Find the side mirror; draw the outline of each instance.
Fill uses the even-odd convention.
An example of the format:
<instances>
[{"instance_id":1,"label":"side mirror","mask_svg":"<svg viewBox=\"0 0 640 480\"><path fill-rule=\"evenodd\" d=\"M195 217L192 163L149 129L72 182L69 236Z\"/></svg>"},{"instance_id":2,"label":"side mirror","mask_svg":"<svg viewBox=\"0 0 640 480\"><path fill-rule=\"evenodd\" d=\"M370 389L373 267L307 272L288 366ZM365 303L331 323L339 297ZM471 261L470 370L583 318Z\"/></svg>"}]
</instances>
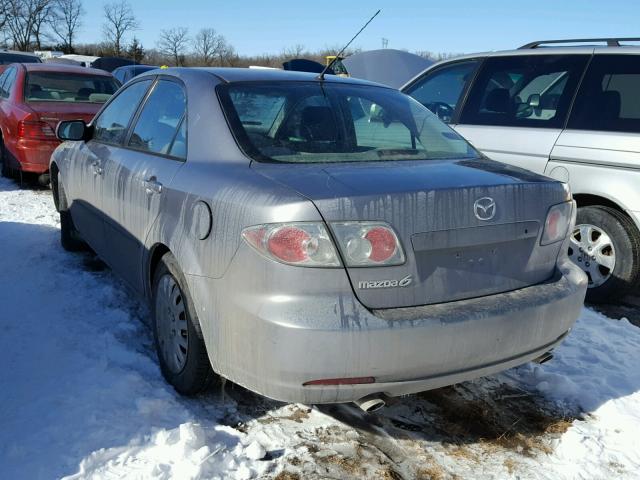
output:
<instances>
[{"instance_id":1,"label":"side mirror","mask_svg":"<svg viewBox=\"0 0 640 480\"><path fill-rule=\"evenodd\" d=\"M540 94L533 94L529 96L527 103L530 107L535 108L539 108L540 106L541 98Z\"/></svg>"},{"instance_id":2,"label":"side mirror","mask_svg":"<svg viewBox=\"0 0 640 480\"><path fill-rule=\"evenodd\" d=\"M384 127L388 127L391 122L391 120L388 115L386 111L380 106L376 104L372 104L370 108L369 117L369 122L383 123Z\"/></svg>"},{"instance_id":3,"label":"side mirror","mask_svg":"<svg viewBox=\"0 0 640 480\"><path fill-rule=\"evenodd\" d=\"M62 121L58 123L56 131L57 138L62 141L82 141L88 139L89 128L83 120L74 120L70 121Z\"/></svg>"}]
</instances>

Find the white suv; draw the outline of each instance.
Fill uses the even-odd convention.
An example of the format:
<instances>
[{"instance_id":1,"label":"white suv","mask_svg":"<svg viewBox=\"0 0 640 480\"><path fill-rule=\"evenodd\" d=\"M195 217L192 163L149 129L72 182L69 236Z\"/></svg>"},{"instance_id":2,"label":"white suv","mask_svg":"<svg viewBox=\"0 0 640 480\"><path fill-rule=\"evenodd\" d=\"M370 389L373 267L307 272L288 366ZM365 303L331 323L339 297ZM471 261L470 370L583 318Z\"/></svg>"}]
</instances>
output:
<instances>
[{"instance_id":1,"label":"white suv","mask_svg":"<svg viewBox=\"0 0 640 480\"><path fill-rule=\"evenodd\" d=\"M488 157L528 169L569 183L578 206L577 222L569 252L572 259L585 270L589 278L588 301L605 302L622 296L638 284L640 267L640 49L638 38L628 39L595 39L533 42L517 50L469 55L435 64L405 85L402 90L425 105L464 136Z\"/></svg>"}]
</instances>

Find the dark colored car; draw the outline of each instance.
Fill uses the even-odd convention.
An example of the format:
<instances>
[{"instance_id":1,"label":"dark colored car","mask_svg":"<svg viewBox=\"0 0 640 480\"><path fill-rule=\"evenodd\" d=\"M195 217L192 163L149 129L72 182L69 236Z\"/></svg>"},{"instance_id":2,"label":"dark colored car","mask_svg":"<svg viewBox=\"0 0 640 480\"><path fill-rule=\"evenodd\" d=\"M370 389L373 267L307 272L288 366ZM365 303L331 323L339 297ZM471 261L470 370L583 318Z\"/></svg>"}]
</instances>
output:
<instances>
[{"instance_id":1,"label":"dark colored car","mask_svg":"<svg viewBox=\"0 0 640 480\"><path fill-rule=\"evenodd\" d=\"M56 64L31 63L9 65L0 77L0 150L2 158L2 175L9 176L16 172L29 172L41 175L48 171L50 155L60 142L56 139L55 130L59 121L78 119L90 121L100 108L120 86L112 75L104 71Z\"/></svg>"},{"instance_id":2,"label":"dark colored car","mask_svg":"<svg viewBox=\"0 0 640 480\"><path fill-rule=\"evenodd\" d=\"M127 65L115 69L112 73L115 78L123 85L130 80L140 74L159 68L158 66L146 65Z\"/></svg>"},{"instance_id":3,"label":"dark colored car","mask_svg":"<svg viewBox=\"0 0 640 480\"><path fill-rule=\"evenodd\" d=\"M8 65L14 63L42 63L41 59L37 56L33 54L26 52L4 51L0 51L0 66Z\"/></svg>"}]
</instances>

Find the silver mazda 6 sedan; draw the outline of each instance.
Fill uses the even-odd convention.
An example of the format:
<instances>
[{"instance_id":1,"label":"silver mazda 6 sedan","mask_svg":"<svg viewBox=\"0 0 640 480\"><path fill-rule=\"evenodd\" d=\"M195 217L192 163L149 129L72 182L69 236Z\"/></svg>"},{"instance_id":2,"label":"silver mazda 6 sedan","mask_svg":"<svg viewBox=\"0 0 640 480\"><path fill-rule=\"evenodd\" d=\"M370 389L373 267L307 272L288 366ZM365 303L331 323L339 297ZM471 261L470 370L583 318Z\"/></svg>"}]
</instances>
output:
<instances>
[{"instance_id":1,"label":"silver mazda 6 sedan","mask_svg":"<svg viewBox=\"0 0 640 480\"><path fill-rule=\"evenodd\" d=\"M150 299L159 364L167 380L182 394L196 394L220 376L274 399L306 403L358 402L365 410L382 405L386 397L408 394L490 374L533 360L543 361L574 325L584 299L587 277L567 258L568 236L575 218L575 207L566 184L485 158L423 106L396 90L352 79L271 70L177 68L142 74L119 90L87 126L81 121L61 122L57 131L63 142L51 157L52 192L61 220L61 245L72 251L88 245L136 291Z\"/></svg>"}]
</instances>

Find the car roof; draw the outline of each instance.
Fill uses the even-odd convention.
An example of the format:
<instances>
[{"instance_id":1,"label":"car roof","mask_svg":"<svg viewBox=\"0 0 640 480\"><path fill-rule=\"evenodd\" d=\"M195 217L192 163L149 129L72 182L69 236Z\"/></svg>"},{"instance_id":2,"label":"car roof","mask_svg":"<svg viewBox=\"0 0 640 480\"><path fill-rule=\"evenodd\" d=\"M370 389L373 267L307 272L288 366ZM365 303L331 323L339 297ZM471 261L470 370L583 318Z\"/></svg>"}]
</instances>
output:
<instances>
[{"instance_id":1,"label":"car roof","mask_svg":"<svg viewBox=\"0 0 640 480\"><path fill-rule=\"evenodd\" d=\"M559 47L551 46L542 46L534 48L522 48L509 50L493 51L488 51L476 53L466 54L442 60L433 65L440 65L460 60L491 57L506 56L554 55L583 54L605 54L609 53L620 54L640 54L640 46L629 45L617 46L582 45L580 46L563 46ZM433 69L432 65L429 69Z\"/></svg>"},{"instance_id":2,"label":"car roof","mask_svg":"<svg viewBox=\"0 0 640 480\"><path fill-rule=\"evenodd\" d=\"M78 66L64 64L50 63L25 63L21 65L25 68L27 72L50 72L71 73L89 75L97 75L111 77L110 73L103 70Z\"/></svg>"},{"instance_id":3,"label":"car roof","mask_svg":"<svg viewBox=\"0 0 640 480\"><path fill-rule=\"evenodd\" d=\"M123 65L125 66L118 67L113 71L120 71L137 70L146 71L160 68L159 66L147 65Z\"/></svg>"},{"instance_id":4,"label":"car roof","mask_svg":"<svg viewBox=\"0 0 640 480\"><path fill-rule=\"evenodd\" d=\"M33 53L29 52L16 51L12 50L0 49L0 54L14 55L27 56L39 58L38 56Z\"/></svg>"},{"instance_id":5,"label":"car roof","mask_svg":"<svg viewBox=\"0 0 640 480\"><path fill-rule=\"evenodd\" d=\"M200 75L213 75L221 81L225 83L229 83L253 81L318 81L318 74L314 73L279 70L281 69L259 68L208 67L174 67L161 70L163 74L179 76ZM338 83L374 86L386 88L392 88L387 86L372 82L353 78L346 78L333 75L326 75L324 78L325 82L332 83ZM152 75L159 72L150 72L141 75Z\"/></svg>"}]
</instances>

